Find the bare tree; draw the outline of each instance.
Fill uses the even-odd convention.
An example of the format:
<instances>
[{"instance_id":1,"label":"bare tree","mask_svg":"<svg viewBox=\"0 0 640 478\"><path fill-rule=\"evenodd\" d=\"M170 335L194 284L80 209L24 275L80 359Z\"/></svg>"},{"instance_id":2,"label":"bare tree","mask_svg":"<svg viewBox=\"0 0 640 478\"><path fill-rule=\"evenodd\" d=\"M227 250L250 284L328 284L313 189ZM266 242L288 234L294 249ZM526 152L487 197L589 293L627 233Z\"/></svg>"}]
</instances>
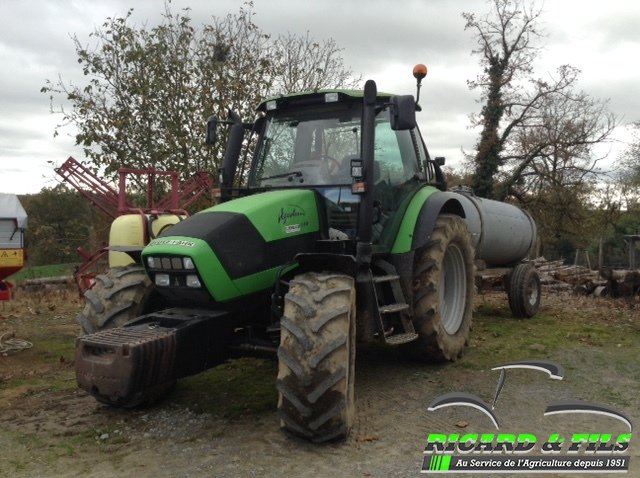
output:
<instances>
[{"instance_id":1,"label":"bare tree","mask_svg":"<svg viewBox=\"0 0 640 478\"><path fill-rule=\"evenodd\" d=\"M640 186L640 120L629 125L632 130L633 140L627 147L622 156L622 179L624 183L630 186Z\"/></svg>"},{"instance_id":2,"label":"bare tree","mask_svg":"<svg viewBox=\"0 0 640 478\"><path fill-rule=\"evenodd\" d=\"M598 162L604 158L594 156L593 146L607 140L616 125L616 117L607 111L607 103L591 99L586 93L575 93L570 89L566 89L563 95L546 95L537 109L528 119L512 129L510 141L505 145L502 157L503 163L507 166L498 176L500 185L496 188L497 196L501 197L514 196L522 202L526 202L525 196L538 196L544 194L547 187L564 187L571 188L596 179Z\"/></svg>"},{"instance_id":3,"label":"bare tree","mask_svg":"<svg viewBox=\"0 0 640 478\"><path fill-rule=\"evenodd\" d=\"M362 80L361 76L355 76L351 70L345 67L341 54L342 50L332 38L320 42L315 39L307 32L305 36L298 36L291 33L279 36L274 43L275 53L278 60L278 72L274 88L275 93L285 94L298 91L312 91L327 88L347 88L356 87Z\"/></svg>"},{"instance_id":4,"label":"bare tree","mask_svg":"<svg viewBox=\"0 0 640 478\"><path fill-rule=\"evenodd\" d=\"M606 140L616 125L616 118L606 112L606 103L593 100L586 94L574 92L579 70L568 65L559 66L555 75L540 78L534 77L533 62L539 50L535 42L541 35L538 27L541 9L522 0L490 0L492 12L481 18L465 12L466 29L474 32L478 46L473 52L478 55L484 72L468 84L471 89L481 89L484 105L479 115L472 117L472 124L482 128L473 161L474 167L473 188L479 196L503 199L508 195L522 193L522 189L515 186L533 182L525 177L544 173L547 168L555 173L559 170L549 163L563 158L562 172L573 168L577 174L595 172L595 162L588 164L584 161L589 155L591 146Z\"/></svg>"},{"instance_id":5,"label":"bare tree","mask_svg":"<svg viewBox=\"0 0 640 478\"><path fill-rule=\"evenodd\" d=\"M593 155L593 145L605 141L615 126L616 120L606 109L606 103L594 100L583 93L574 94L572 90L567 90L564 95L549 95L527 121L514 129L503 153L505 167L498 175L497 197L513 197L535 214L544 243L570 245L584 249L591 234L593 210L591 198L599 189L598 162L603 158Z\"/></svg>"}]
</instances>

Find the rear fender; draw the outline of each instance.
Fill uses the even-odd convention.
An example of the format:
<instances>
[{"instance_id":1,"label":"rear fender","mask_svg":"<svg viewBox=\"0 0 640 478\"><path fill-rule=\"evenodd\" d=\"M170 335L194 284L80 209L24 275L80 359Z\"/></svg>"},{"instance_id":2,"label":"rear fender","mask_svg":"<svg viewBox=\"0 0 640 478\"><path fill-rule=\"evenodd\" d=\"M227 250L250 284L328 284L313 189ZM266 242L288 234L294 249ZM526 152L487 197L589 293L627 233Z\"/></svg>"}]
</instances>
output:
<instances>
[{"instance_id":1,"label":"rear fender","mask_svg":"<svg viewBox=\"0 0 640 478\"><path fill-rule=\"evenodd\" d=\"M415 250L425 245L431 238L436 221L439 215L444 214L451 214L459 216L464 219L466 217L461 203L457 198L455 193L447 192L440 192L431 196L423 205L419 214L414 233L412 243L412 250Z\"/></svg>"},{"instance_id":2,"label":"rear fender","mask_svg":"<svg viewBox=\"0 0 640 478\"><path fill-rule=\"evenodd\" d=\"M438 216L442 214L454 214L464 218L464 210L455 193L438 191L434 188L424 188L415 195L405 213L402 223L391 250L392 254L404 254L415 250L425 245L430 239Z\"/></svg>"}]
</instances>

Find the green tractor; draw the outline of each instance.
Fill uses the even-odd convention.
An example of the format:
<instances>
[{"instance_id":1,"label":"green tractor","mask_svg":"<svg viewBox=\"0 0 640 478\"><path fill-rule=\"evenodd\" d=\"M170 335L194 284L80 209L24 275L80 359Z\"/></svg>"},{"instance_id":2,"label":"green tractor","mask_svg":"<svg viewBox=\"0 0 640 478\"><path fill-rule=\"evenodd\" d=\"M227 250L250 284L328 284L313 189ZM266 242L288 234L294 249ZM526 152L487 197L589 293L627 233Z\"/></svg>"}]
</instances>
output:
<instances>
[{"instance_id":1,"label":"green tractor","mask_svg":"<svg viewBox=\"0 0 640 478\"><path fill-rule=\"evenodd\" d=\"M102 403L129 408L163 395L181 377L197 373L235 356L270 355L278 358L278 408L282 429L319 443L348 435L353 422L356 342L378 342L399 348L418 360L455 361L463 352L471 329L475 258L490 265L513 266L522 261L534 243L535 227L529 216L513 206L481 200L467 192L447 192L440 158L431 159L416 124L417 101L412 95L400 96L378 93L375 82L368 80L363 91L318 91L277 97L259 104L259 120L246 124L232 111L227 121L208 120L207 143L213 143L221 123L230 125L229 139L220 174L221 203L177 223L142 248L123 244L110 249L128 253L137 263L98 276L79 319L87 334L76 341L76 372L79 385ZM529 317L539 302L539 280L526 263L512 270L515 311ZM246 188L233 188L238 159L247 134L258 136ZM482 229L487 216L508 219L493 232ZM427 67L414 71L419 86ZM494 215L496 203L507 210Z\"/></svg>"}]
</instances>

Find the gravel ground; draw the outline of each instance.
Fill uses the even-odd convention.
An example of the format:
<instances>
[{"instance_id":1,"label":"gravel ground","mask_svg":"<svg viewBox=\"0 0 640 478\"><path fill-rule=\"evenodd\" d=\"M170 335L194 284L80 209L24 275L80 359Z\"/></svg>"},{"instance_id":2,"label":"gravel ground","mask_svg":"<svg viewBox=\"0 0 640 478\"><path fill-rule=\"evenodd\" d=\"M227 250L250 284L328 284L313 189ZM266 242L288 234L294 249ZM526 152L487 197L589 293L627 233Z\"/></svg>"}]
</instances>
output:
<instances>
[{"instance_id":1,"label":"gravel ground","mask_svg":"<svg viewBox=\"0 0 640 478\"><path fill-rule=\"evenodd\" d=\"M240 393L214 397L203 391L195 398L182 400L187 386L179 383L176 392L155 407L127 411L104 407L73 386L72 361L66 348L39 364L37 349L0 358L0 476L104 477L119 476L154 477L322 477L326 476L375 477L419 477L423 451L428 433L490 433L495 429L483 414L462 406L429 413L427 406L436 396L449 391L468 391L491 401L498 376L490 367L504 360L497 345L508 336L498 337L480 316L474 329L471 347L460 361L447 365L422 365L405 361L395 351L376 347L360 350L357 360L356 397L357 415L353 431L347 441L318 446L288 436L279 431L274 398L267 399L264 407L230 415L216 412L244 399ZM542 330L535 319L522 326L523 349L511 348L509 360L523 359L533 354L559 362L566 367L565 381L548 380L544 374L513 373L509 376L496 411L500 418L501 432L514 433L528 432L542 436L551 432L575 433L579 431L622 433L628 430L622 423L601 417L544 418L542 412L547 404L556 399L571 398L602 402L624 411L636 424L640 423L640 372L637 366L640 347L638 305L553 295L545 297L543 312L560 320L576 314L624 328L624 333L602 343L586 332L577 337L567 335L562 347L553 347L535 336L539 333L555 334L556 330ZM65 306L31 303L31 311L1 310L0 331L11 330L26 337L31 328L45 326L68 338L77 332L72 317L79 304L70 298ZM273 388L277 366L270 362L258 362L261 371L253 381L258 388ZM504 297L490 294L479 298L479 304L502 315L506 307ZM632 467L628 476L640 476L640 448L633 439L630 450ZM30 362L20 362L20 354L34 353Z\"/></svg>"}]
</instances>

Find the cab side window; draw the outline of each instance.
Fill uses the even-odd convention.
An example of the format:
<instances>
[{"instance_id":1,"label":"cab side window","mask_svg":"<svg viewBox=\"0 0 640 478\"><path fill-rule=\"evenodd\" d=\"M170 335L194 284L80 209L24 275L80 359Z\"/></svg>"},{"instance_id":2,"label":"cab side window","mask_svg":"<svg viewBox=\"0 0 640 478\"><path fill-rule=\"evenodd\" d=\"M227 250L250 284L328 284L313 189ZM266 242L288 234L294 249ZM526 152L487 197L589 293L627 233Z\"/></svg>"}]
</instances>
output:
<instances>
[{"instance_id":1,"label":"cab side window","mask_svg":"<svg viewBox=\"0 0 640 478\"><path fill-rule=\"evenodd\" d=\"M418 164L416 160L416 155L410 131L392 131L388 122L384 122L376 124L375 141L375 146L376 176L373 178L376 183L380 181L385 181L390 185L399 185L411 179L418 171Z\"/></svg>"},{"instance_id":2,"label":"cab side window","mask_svg":"<svg viewBox=\"0 0 640 478\"><path fill-rule=\"evenodd\" d=\"M403 190L403 186L413 178L418 172L418 162L416 156L416 150L411 136L412 132L407 130L401 131L393 131L387 121L376 124L375 141L375 154L374 177L375 190L374 197L380 204L384 211L395 211L399 203L403 200L406 193Z\"/></svg>"},{"instance_id":3,"label":"cab side window","mask_svg":"<svg viewBox=\"0 0 640 478\"><path fill-rule=\"evenodd\" d=\"M383 241L384 231L389 224L388 218L394 215L405 201L415 190L418 185L418 181L412 181L419 171L419 166L413 132L408 130L400 131L393 131L388 121L384 121L376 124L375 138L374 189L374 244Z\"/></svg>"}]
</instances>

